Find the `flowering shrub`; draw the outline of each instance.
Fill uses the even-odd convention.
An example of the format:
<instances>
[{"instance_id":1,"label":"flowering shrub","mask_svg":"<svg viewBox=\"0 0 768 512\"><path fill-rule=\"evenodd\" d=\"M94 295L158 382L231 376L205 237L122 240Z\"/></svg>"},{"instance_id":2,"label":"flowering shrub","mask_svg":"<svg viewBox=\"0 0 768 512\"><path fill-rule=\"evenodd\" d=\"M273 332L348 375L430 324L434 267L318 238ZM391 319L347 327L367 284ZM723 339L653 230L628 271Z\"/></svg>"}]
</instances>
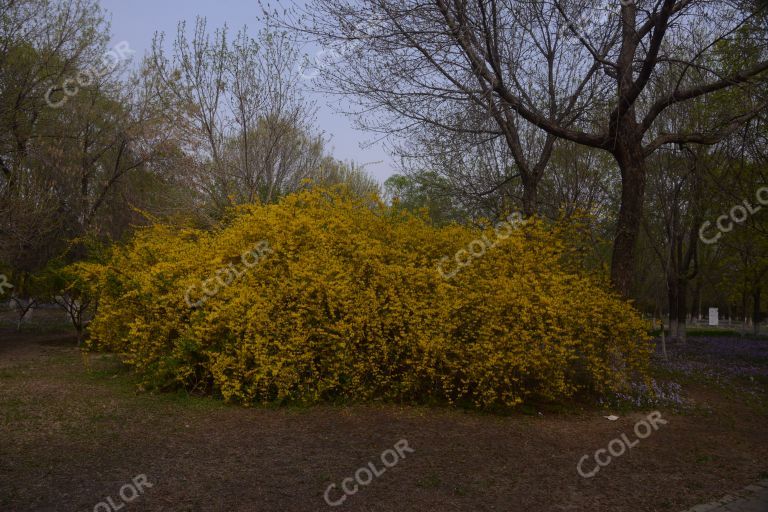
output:
<instances>
[{"instance_id":1,"label":"flowering shrub","mask_svg":"<svg viewBox=\"0 0 768 512\"><path fill-rule=\"evenodd\" d=\"M340 188L296 193L273 205L249 205L235 210L224 227L212 233L159 225L141 230L127 246L115 248L107 264L81 266L98 290L99 310L90 327L91 347L116 351L151 385L162 387L178 386L221 394L226 400L244 403L280 401L363 400L373 399L469 401L480 406L515 405L527 399L556 399L582 392L603 393L623 389L631 378L645 373L651 350L644 323L633 308L609 291L606 283L582 270L561 229L531 220L448 281L436 269L437 261L489 232L458 226L436 228L421 218L371 200L358 199ZM269 253L201 304L190 307L187 291L233 263L262 240L269 243Z\"/></svg>"}]
</instances>

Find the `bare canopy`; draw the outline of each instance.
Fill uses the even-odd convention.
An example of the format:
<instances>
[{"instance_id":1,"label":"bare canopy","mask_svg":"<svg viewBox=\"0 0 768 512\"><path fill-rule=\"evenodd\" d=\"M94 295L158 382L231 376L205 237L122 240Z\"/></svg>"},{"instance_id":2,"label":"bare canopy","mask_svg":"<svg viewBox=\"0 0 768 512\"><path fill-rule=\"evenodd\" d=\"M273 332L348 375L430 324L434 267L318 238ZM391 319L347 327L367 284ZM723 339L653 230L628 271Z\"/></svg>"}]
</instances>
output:
<instances>
[{"instance_id":1,"label":"bare canopy","mask_svg":"<svg viewBox=\"0 0 768 512\"><path fill-rule=\"evenodd\" d=\"M318 65L321 86L357 100L361 123L371 129L404 134L423 125L439 126L449 132L475 131L493 137L503 136L513 154L525 192L524 209L535 212L535 190L556 139L563 139L611 153L621 172L622 192L613 249L612 278L617 289L627 295L631 282L636 241L640 227L646 180L645 159L666 143L715 144L766 107L765 99L754 86L768 68L757 13L748 2L700 0L526 0L314 0L306 12L294 12L287 23L317 38L332 54ZM740 95L740 110L714 109L703 132L668 132L658 116L671 106L684 102L704 102L709 95L729 88ZM492 124L467 123L459 114L463 105L466 111L482 108ZM537 128L542 135L534 145L523 144L519 128L527 124ZM736 66L728 54L747 51L753 57Z\"/></svg>"}]
</instances>

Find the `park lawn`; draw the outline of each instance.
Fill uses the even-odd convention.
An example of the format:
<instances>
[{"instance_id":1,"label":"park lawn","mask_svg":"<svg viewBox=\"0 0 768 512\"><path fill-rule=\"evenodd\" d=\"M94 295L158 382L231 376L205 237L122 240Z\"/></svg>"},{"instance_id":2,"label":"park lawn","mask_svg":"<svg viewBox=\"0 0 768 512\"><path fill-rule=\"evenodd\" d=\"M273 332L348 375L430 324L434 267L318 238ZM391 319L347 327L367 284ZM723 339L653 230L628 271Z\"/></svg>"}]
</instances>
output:
<instances>
[{"instance_id":1,"label":"park lawn","mask_svg":"<svg viewBox=\"0 0 768 512\"><path fill-rule=\"evenodd\" d=\"M764 380L749 379L746 392L738 380L726 382L665 367L656 374L677 379L690 402L687 407L659 407L666 424L590 478L582 478L575 469L579 460L624 434L632 438L634 425L651 411L612 411L572 406L557 409L528 407L507 415L434 407L384 404L310 407L230 407L214 399L183 394L138 392L133 377L112 355L94 354L84 360L70 334L0 331L0 510L89 511L110 496L119 507L119 489L140 474L153 484L121 511L332 511L322 495L331 482L338 484L405 438L414 451L346 500L338 510L383 511L464 510L468 511L539 510L680 511L768 477L767 412ZM622 416L615 423L602 417L614 412ZM764 358L752 358L750 365L766 365Z\"/></svg>"}]
</instances>

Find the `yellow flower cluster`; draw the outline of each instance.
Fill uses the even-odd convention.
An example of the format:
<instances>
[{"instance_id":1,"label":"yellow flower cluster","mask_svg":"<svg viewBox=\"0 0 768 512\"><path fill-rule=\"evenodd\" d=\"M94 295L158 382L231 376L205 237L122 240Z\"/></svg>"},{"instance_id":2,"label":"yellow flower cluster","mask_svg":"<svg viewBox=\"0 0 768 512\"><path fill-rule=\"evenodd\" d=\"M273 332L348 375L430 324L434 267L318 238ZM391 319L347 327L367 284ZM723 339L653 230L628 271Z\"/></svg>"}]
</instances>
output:
<instances>
[{"instance_id":1,"label":"yellow flower cluster","mask_svg":"<svg viewBox=\"0 0 768 512\"><path fill-rule=\"evenodd\" d=\"M422 218L388 207L375 199L359 199L341 188L309 190L289 196L277 204L240 206L220 230L209 232L158 225L140 231L128 245L115 248L107 265L81 265L81 272L95 284L100 307L91 327L91 347L116 351L154 387L180 387L219 394L225 399L244 403L284 401L307 402L368 399L465 402L480 406L515 405L527 399L562 399L581 392L598 393L622 389L630 377L645 373L650 352L646 326L634 309L609 291L606 283L582 269L562 228L530 220L448 281L435 268L441 258L494 231L457 226L435 227ZM242 254L265 240L270 252L202 304L191 307L184 294L220 269L239 262Z\"/></svg>"}]
</instances>

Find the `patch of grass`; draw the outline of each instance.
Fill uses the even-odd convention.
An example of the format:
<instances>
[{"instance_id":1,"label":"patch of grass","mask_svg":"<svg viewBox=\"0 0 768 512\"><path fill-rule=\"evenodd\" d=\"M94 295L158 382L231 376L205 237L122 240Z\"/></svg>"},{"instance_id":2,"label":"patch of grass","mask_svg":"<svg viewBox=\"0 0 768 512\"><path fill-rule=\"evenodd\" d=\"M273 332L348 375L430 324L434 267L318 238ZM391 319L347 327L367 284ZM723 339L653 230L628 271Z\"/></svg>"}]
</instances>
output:
<instances>
[{"instance_id":1,"label":"patch of grass","mask_svg":"<svg viewBox=\"0 0 768 512\"><path fill-rule=\"evenodd\" d=\"M495 485L496 487L496 483L495 479L483 479L472 482L481 489L492 489Z\"/></svg>"},{"instance_id":2,"label":"patch of grass","mask_svg":"<svg viewBox=\"0 0 768 512\"><path fill-rule=\"evenodd\" d=\"M686 331L687 336L692 337L742 337L742 331L739 329L710 327L688 327ZM753 339L768 339L768 333L762 333L758 335L755 335L750 331L744 333L744 338ZM655 329L648 332L652 338L661 338L661 329ZM670 343L669 337L666 343ZM669 336L669 332L667 330L667 336Z\"/></svg>"},{"instance_id":3,"label":"patch of grass","mask_svg":"<svg viewBox=\"0 0 768 512\"><path fill-rule=\"evenodd\" d=\"M732 337L740 335L740 331L732 329L708 328L688 328L686 332L688 336L699 336L716 337L720 336L725 337Z\"/></svg>"},{"instance_id":4,"label":"patch of grass","mask_svg":"<svg viewBox=\"0 0 768 512\"><path fill-rule=\"evenodd\" d=\"M439 476L435 473L431 473L416 481L416 485L421 488L430 489L435 489L439 487L442 482Z\"/></svg>"},{"instance_id":5,"label":"patch of grass","mask_svg":"<svg viewBox=\"0 0 768 512\"><path fill-rule=\"evenodd\" d=\"M696 455L695 462L698 464L704 464L716 461L716 457L712 455L700 453Z\"/></svg>"},{"instance_id":6,"label":"patch of grass","mask_svg":"<svg viewBox=\"0 0 768 512\"><path fill-rule=\"evenodd\" d=\"M134 396L136 393L137 387L135 378L125 369L117 367L110 369L91 369L81 368L80 371L73 372L67 377L88 384L97 384L108 387L112 391L119 394L122 398Z\"/></svg>"},{"instance_id":7,"label":"patch of grass","mask_svg":"<svg viewBox=\"0 0 768 512\"><path fill-rule=\"evenodd\" d=\"M14 379L19 377L20 376L20 372L16 371L12 371L8 369L2 369L4 370L0 370L0 380L9 379Z\"/></svg>"},{"instance_id":8,"label":"patch of grass","mask_svg":"<svg viewBox=\"0 0 768 512\"><path fill-rule=\"evenodd\" d=\"M11 424L15 422L28 420L31 416L28 411L27 404L24 400L17 398L9 398L11 399L0 400L0 419L6 424Z\"/></svg>"},{"instance_id":9,"label":"patch of grass","mask_svg":"<svg viewBox=\"0 0 768 512\"><path fill-rule=\"evenodd\" d=\"M227 407L220 399L192 394L182 389L168 392L142 391L138 377L114 354L104 353L83 354L77 351L71 351L66 353L52 357L66 367L66 371L62 372L62 378L90 386L96 385L107 388L122 401L120 406L138 415L147 414L162 414L171 413L170 409L187 409L193 411L207 411ZM94 418L97 422L100 418Z\"/></svg>"},{"instance_id":10,"label":"patch of grass","mask_svg":"<svg viewBox=\"0 0 768 512\"><path fill-rule=\"evenodd\" d=\"M463 497L468 495L469 493L468 489L460 485L459 485L455 487L453 492L458 496L459 496Z\"/></svg>"},{"instance_id":11,"label":"patch of grass","mask_svg":"<svg viewBox=\"0 0 768 512\"><path fill-rule=\"evenodd\" d=\"M163 393L155 396L162 398L165 403L175 405L187 409L198 411L206 411L220 409L228 406L220 399L207 396L202 396L191 394L183 390L179 390L174 393Z\"/></svg>"},{"instance_id":12,"label":"patch of grass","mask_svg":"<svg viewBox=\"0 0 768 512\"><path fill-rule=\"evenodd\" d=\"M761 333L756 335L751 331L745 331L742 337L742 331L737 329L717 328L704 328L692 327L687 329L687 335L695 337L735 337L740 338L764 340L768 339L768 333Z\"/></svg>"},{"instance_id":13,"label":"patch of grass","mask_svg":"<svg viewBox=\"0 0 768 512\"><path fill-rule=\"evenodd\" d=\"M17 329L17 325L15 321L4 320L0 319L0 328L11 330L18 332L38 335L39 334L57 334L61 333L66 334L76 334L76 331L70 323L60 322L35 322L23 323L20 330Z\"/></svg>"}]
</instances>

